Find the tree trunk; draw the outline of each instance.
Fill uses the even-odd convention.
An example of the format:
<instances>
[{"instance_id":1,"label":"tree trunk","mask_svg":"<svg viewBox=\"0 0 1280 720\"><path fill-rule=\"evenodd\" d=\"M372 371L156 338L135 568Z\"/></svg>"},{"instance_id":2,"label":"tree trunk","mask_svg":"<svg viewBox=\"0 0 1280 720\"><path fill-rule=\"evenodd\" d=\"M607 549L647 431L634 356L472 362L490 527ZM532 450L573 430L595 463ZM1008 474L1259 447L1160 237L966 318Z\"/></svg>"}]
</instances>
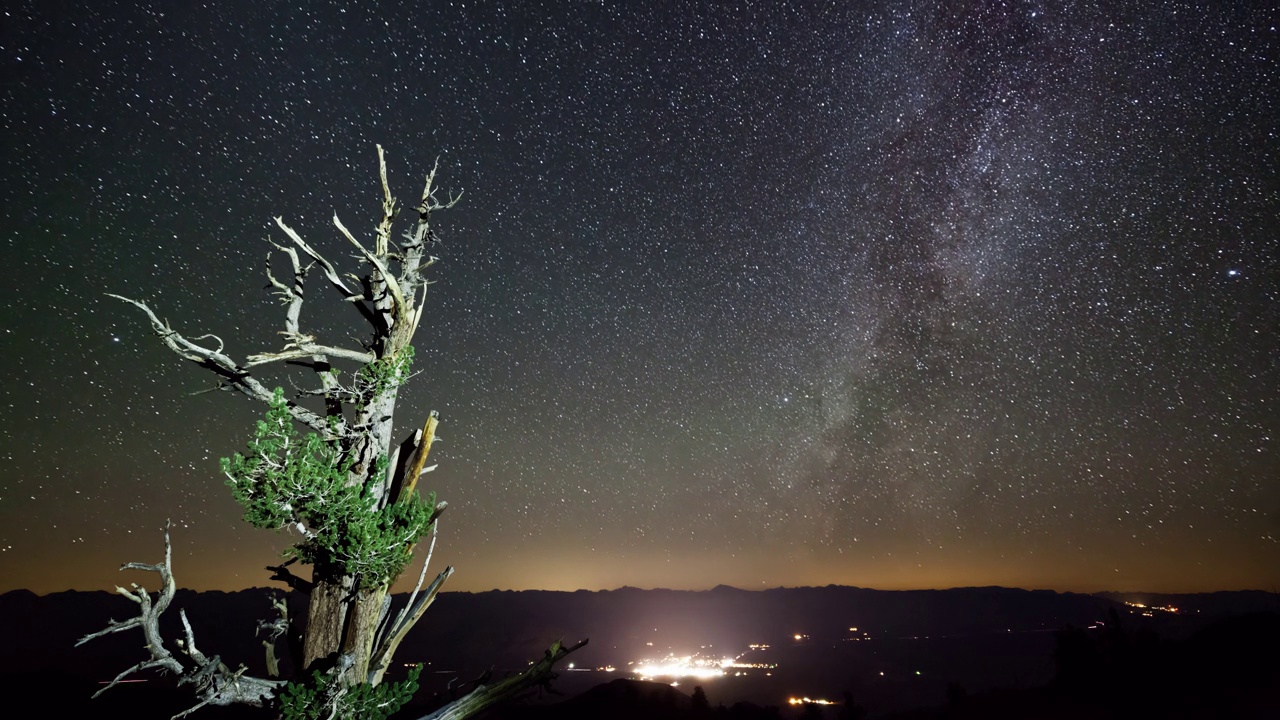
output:
<instances>
[{"instance_id":1,"label":"tree trunk","mask_svg":"<svg viewBox=\"0 0 1280 720\"><path fill-rule=\"evenodd\" d=\"M322 661L339 653L342 645L344 627L350 583L349 579L333 579L317 577L311 593L304 640L302 669L310 671L318 660Z\"/></svg>"},{"instance_id":2,"label":"tree trunk","mask_svg":"<svg viewBox=\"0 0 1280 720\"><path fill-rule=\"evenodd\" d=\"M350 606L343 648L343 652L352 654L353 662L348 673L347 680L350 684L368 683L369 667L379 620L381 616L387 589L383 587L375 590L362 590L357 593L354 601Z\"/></svg>"}]
</instances>

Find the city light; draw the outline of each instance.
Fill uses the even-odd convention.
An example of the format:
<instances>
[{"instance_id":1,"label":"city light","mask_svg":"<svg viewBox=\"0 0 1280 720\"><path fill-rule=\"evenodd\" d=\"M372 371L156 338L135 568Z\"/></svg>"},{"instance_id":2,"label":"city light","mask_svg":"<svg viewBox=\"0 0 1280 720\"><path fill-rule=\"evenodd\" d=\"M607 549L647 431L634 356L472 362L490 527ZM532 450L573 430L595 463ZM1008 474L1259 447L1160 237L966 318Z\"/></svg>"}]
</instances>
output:
<instances>
[{"instance_id":1,"label":"city light","mask_svg":"<svg viewBox=\"0 0 1280 720\"><path fill-rule=\"evenodd\" d=\"M646 659L631 663L633 672L641 679L668 678L672 679L685 678L708 679L726 676L731 670L734 677L745 675L752 670L770 670L776 668L776 663L741 662L742 656L704 657L696 653L689 655L679 656L672 654L657 660ZM753 645L751 649L758 649L765 646Z\"/></svg>"},{"instance_id":2,"label":"city light","mask_svg":"<svg viewBox=\"0 0 1280 720\"><path fill-rule=\"evenodd\" d=\"M1171 614L1180 614L1179 608L1170 605L1164 606L1149 606L1143 603L1124 601L1125 605L1144 611L1142 614L1149 617L1153 616L1155 612L1163 612Z\"/></svg>"},{"instance_id":3,"label":"city light","mask_svg":"<svg viewBox=\"0 0 1280 720\"><path fill-rule=\"evenodd\" d=\"M836 702L824 699L817 699L806 697L790 697L787 702L791 705L805 705L810 704L823 706L836 705Z\"/></svg>"},{"instance_id":4,"label":"city light","mask_svg":"<svg viewBox=\"0 0 1280 720\"><path fill-rule=\"evenodd\" d=\"M643 661L635 668L635 672L643 679L660 678L680 678L689 677L701 679L720 677L725 674L720 660L703 659L692 656L676 657L672 656L660 661Z\"/></svg>"}]
</instances>

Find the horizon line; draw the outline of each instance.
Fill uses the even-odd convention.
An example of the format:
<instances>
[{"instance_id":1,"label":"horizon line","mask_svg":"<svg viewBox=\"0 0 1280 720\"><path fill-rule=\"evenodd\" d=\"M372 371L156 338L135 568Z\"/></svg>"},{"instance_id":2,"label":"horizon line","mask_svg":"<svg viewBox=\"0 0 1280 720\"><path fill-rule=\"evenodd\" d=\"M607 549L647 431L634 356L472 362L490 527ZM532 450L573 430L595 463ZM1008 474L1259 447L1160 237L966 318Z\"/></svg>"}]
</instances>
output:
<instances>
[{"instance_id":1,"label":"horizon line","mask_svg":"<svg viewBox=\"0 0 1280 720\"><path fill-rule=\"evenodd\" d=\"M533 592L574 594L579 593L605 593L626 591L700 593L728 590L747 593L793 590L847 589L887 593L910 592L945 592L965 590L1012 590L1031 593L1048 592L1063 595L1071 594L1092 596L1105 595L1207 595L1221 593L1257 593L1277 595L1280 591L1257 588L1238 588L1207 590L1161 591L1143 590L1119 590L1111 589L1091 591L997 585L963 585L944 587L882 588L840 584L780 586L751 589L721 583L711 587L699 589L683 588L622 586L596 589L580 588L572 590L537 588L493 588L485 590L442 590L439 594L472 595L495 593L510 593ZM92 589L70 588L46 592L38 592L29 588L16 587L0 591L0 596L16 592L28 592L38 597L74 592L120 594L113 589L100 588ZM201 593L234 593L258 590L295 592L289 589L272 586L254 585L237 589L177 587L178 591ZM391 595L408 594L410 590L392 591Z\"/></svg>"}]
</instances>

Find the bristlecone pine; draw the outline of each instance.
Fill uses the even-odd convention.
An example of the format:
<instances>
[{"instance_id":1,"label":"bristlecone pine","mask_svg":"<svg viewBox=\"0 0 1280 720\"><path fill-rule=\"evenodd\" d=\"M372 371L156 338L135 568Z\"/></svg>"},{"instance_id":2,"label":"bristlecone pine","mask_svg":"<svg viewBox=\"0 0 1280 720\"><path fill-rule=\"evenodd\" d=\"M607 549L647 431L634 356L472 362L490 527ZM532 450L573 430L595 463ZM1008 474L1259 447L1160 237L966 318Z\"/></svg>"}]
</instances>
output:
<instances>
[{"instance_id":1,"label":"bristlecone pine","mask_svg":"<svg viewBox=\"0 0 1280 720\"><path fill-rule=\"evenodd\" d=\"M279 617L259 623L271 678L255 678L200 650L184 611L181 615L184 635L167 648L158 621L174 596L169 530L165 528L165 555L161 564L128 563L121 568L158 572L162 585L154 597L137 585L118 591L139 605L139 615L82 638L81 643L106 634L140 628L149 657L123 671L104 691L136 671L165 669L194 690L197 703L178 718L206 705L245 704L274 707L290 718L387 717L409 698L416 684L382 682L398 647L454 571L447 566L423 588L440 517L447 504L418 495L419 476L435 468L426 464L438 421L436 412L398 445L392 444L398 387L409 378L414 336L423 316L428 286L426 271L436 263L432 213L452 207L461 195L439 202L435 195L436 167L428 174L411 229L395 242L390 234L400 210L390 191L382 146L377 147L383 209L369 248L355 237L334 214L333 226L363 261L363 274L345 276L278 216L274 221L289 243L270 243L288 263L289 275L278 277L268 253L266 275L285 307L282 350L248 355L243 365L231 358L222 340L210 334L189 339L171 328L144 302L112 294L142 311L163 343L176 354L214 373L220 389L236 391L268 407L246 451L223 460L222 471L251 524L297 534L290 560L272 569L274 578L310 595L307 616L292 622L302 633L301 675L289 681L277 678L277 641L291 629L284 602L274 603ZM367 325L371 335L359 350L328 344L300 327L308 277L316 270ZM489 685L479 678L471 691L423 718L466 718L552 678L554 665L585 642L569 646L556 643L523 673ZM269 363L284 363L310 371L313 386L291 398L260 383L252 368ZM406 603L393 613L390 590L425 536L431 536L424 563ZM295 562L312 566L311 581L293 574L288 568Z\"/></svg>"}]
</instances>

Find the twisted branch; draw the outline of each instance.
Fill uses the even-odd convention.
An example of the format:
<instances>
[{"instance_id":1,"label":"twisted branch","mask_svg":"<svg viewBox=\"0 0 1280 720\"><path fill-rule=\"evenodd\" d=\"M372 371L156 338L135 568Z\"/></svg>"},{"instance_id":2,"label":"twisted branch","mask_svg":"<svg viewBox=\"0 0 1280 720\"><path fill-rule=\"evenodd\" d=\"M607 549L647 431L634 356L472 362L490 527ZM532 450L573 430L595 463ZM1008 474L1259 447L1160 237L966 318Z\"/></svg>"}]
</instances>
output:
<instances>
[{"instance_id":1,"label":"twisted branch","mask_svg":"<svg viewBox=\"0 0 1280 720\"><path fill-rule=\"evenodd\" d=\"M332 216L334 224L342 234L380 274L393 298L395 304L393 309L397 315L405 309L404 295L397 279L390 271L383 260L385 252L381 257L365 248L351 233L343 224L336 213Z\"/></svg>"},{"instance_id":2,"label":"twisted branch","mask_svg":"<svg viewBox=\"0 0 1280 720\"><path fill-rule=\"evenodd\" d=\"M121 673L92 697L97 697L118 684L126 677L140 670L157 669L179 675L179 685L194 684L200 703L174 716L173 720L184 717L206 705L246 704L261 707L274 699L276 691L284 682L244 676L244 666L233 672L216 656L209 658L197 648L193 631L184 610L180 613L186 639L177 639L176 644L194 663L195 667L187 667L166 648L159 627L159 618L172 602L176 589L171 567L170 523L165 523L165 555L162 563L154 564L131 562L122 566L120 570L141 570L158 573L161 578L161 587L154 601L146 590L137 584L131 584L132 591L117 586L117 591L140 606L139 616L125 621L110 621L107 628L85 636L76 643L77 647L99 637L137 627L142 629L150 659L142 661Z\"/></svg>"},{"instance_id":3,"label":"twisted branch","mask_svg":"<svg viewBox=\"0 0 1280 720\"><path fill-rule=\"evenodd\" d=\"M267 388L246 369L222 352L221 341L217 350L202 346L176 332L165 322L161 321L147 304L124 296L108 293L108 296L133 305L143 311L149 319L153 330L170 349L181 357L212 371L222 379L223 384L253 399L270 404L274 393ZM288 409L292 417L328 439L335 439L332 430L323 417L301 406L290 404Z\"/></svg>"}]
</instances>

